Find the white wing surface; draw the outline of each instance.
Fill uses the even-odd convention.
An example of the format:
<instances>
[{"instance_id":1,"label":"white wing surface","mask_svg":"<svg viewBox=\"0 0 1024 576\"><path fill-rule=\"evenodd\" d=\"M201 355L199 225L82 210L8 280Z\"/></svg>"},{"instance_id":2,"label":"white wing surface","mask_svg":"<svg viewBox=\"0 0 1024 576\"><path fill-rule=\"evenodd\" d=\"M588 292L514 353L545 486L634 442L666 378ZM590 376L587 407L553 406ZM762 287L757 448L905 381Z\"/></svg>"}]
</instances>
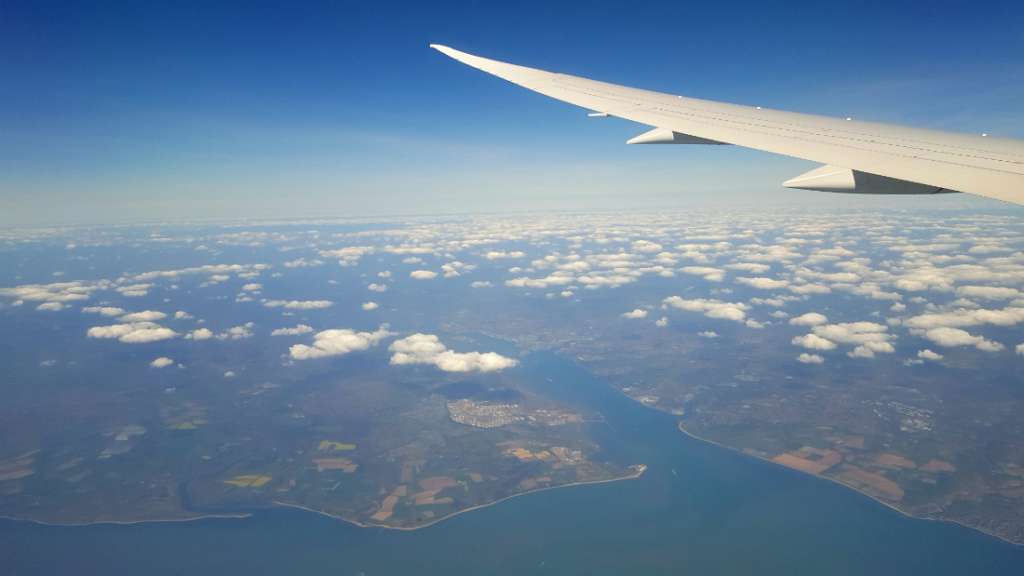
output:
<instances>
[{"instance_id":1,"label":"white wing surface","mask_svg":"<svg viewBox=\"0 0 1024 576\"><path fill-rule=\"evenodd\" d=\"M870 193L918 193L963 192L1024 205L1024 141L939 131L797 113L702 100L622 86L564 74L545 71L484 58L436 44L430 46L459 61L539 93L594 111L596 115L616 116L655 128L633 139L630 143L731 144L811 160L825 165L785 182L788 187L839 192Z\"/></svg>"}]
</instances>

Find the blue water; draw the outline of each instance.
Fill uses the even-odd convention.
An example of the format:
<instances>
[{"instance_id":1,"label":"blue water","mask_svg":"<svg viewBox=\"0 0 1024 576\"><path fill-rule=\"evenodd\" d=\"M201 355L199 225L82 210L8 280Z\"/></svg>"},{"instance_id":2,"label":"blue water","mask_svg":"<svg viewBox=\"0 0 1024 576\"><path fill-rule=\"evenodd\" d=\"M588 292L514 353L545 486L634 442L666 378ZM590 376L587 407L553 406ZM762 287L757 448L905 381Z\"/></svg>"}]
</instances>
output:
<instances>
[{"instance_id":1,"label":"blue water","mask_svg":"<svg viewBox=\"0 0 1024 576\"><path fill-rule=\"evenodd\" d=\"M0 572L7 574L215 574L252 576L259 574L668 574L786 574L1024 574L1024 549L954 525L909 519L844 488L694 440L676 431L674 418L640 406L569 362L546 353L526 357L523 367L538 388L569 403L598 409L608 421L595 431L610 457L649 464L647 474L636 480L535 493L453 518L424 530L409 532L357 528L339 521L296 510L259 511L251 518L125 526L51 527L11 521L0 521Z\"/></svg>"}]
</instances>

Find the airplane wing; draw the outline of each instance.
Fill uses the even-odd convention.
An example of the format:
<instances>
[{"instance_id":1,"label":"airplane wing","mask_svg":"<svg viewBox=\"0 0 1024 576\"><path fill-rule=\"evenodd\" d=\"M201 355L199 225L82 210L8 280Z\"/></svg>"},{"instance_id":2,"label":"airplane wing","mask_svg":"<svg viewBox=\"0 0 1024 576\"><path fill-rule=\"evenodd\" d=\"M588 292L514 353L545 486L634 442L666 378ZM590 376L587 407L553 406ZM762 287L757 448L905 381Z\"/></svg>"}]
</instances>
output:
<instances>
[{"instance_id":1,"label":"airplane wing","mask_svg":"<svg viewBox=\"0 0 1024 576\"><path fill-rule=\"evenodd\" d=\"M775 110L690 98L623 86L491 60L432 43L432 47L454 59L544 95L594 111L591 116L614 116L651 126L651 130L628 141L632 144L731 144L819 162L824 165L785 182L786 187L837 192L907 194L962 192L1024 205L1024 141L978 135L954 133Z\"/></svg>"}]
</instances>

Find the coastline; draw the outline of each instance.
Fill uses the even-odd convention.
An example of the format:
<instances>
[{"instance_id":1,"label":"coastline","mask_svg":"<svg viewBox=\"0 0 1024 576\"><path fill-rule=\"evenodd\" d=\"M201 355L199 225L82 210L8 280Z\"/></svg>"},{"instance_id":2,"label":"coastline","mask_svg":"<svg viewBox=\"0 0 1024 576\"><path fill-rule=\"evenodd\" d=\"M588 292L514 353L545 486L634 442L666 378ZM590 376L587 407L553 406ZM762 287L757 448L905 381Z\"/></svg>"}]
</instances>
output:
<instances>
[{"instance_id":1,"label":"coastline","mask_svg":"<svg viewBox=\"0 0 1024 576\"><path fill-rule=\"evenodd\" d=\"M303 510L345 522L361 528L377 528L401 531L414 531L428 528L439 523L457 516L477 510L493 506L518 497L541 492L579 486L603 484L639 478L648 469L645 464L631 465L633 472L627 475L608 479L575 482L553 486L538 488L505 496L494 501L473 506L459 510L417 526L395 526L367 523L337 515L324 511L292 503L274 500L273 504L278 506Z\"/></svg>"},{"instance_id":2,"label":"coastline","mask_svg":"<svg viewBox=\"0 0 1024 576\"><path fill-rule=\"evenodd\" d=\"M983 528L970 525L954 519L928 517L915 515L858 488L844 483L837 479L822 475L814 474L786 466L770 459L746 452L741 450L700 436L684 428L682 421L677 421L677 429L687 436L698 441L748 457L801 474L830 482L861 495L896 512L905 517L917 520L953 524L982 534L1019 548L1024 548L1024 542L1017 542Z\"/></svg>"},{"instance_id":3,"label":"coastline","mask_svg":"<svg viewBox=\"0 0 1024 576\"><path fill-rule=\"evenodd\" d=\"M44 526L67 527L83 527L99 525L130 525L156 523L175 523L192 522L209 519L243 519L251 517L253 513L245 512L233 513L204 514L195 516L176 518L163 518L132 520L103 520L79 522L62 522L48 521L4 515L0 515L0 519L31 523Z\"/></svg>"},{"instance_id":4,"label":"coastline","mask_svg":"<svg viewBox=\"0 0 1024 576\"><path fill-rule=\"evenodd\" d=\"M626 475L602 480L583 481L538 488L505 496L497 500L456 511L418 526L390 526L382 524L366 523L302 505L275 500L271 501L271 505L302 510L348 523L361 528L378 528L403 531L413 531L423 529L465 513L489 507L514 498L540 492L578 486L603 484L639 478L647 469L646 464L631 465L632 472ZM83 527L101 525L131 525L157 523L173 523L192 522L209 519L247 519L254 515L250 512L240 512L238 513L227 513L207 514L178 518L162 518L131 520L104 520L80 522L55 522L4 515L0 515L0 519L30 523L44 526L65 527Z\"/></svg>"}]
</instances>

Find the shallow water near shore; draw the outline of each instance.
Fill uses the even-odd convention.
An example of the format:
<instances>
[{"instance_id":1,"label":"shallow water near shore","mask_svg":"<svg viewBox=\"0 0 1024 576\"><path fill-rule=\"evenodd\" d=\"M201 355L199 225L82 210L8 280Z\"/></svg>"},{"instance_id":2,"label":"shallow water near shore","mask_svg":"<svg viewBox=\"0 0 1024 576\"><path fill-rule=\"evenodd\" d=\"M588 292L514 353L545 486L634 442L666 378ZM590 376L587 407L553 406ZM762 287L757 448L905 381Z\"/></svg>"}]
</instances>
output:
<instances>
[{"instance_id":1,"label":"shallow water near shore","mask_svg":"<svg viewBox=\"0 0 1024 576\"><path fill-rule=\"evenodd\" d=\"M560 401L597 410L606 420L593 426L608 459L649 466L641 478L537 492L454 517L426 529L411 531L363 528L301 510L279 509L257 511L245 519L207 519L190 522L60 527L0 520L0 564L6 574L100 573L109 575L148 574L452 574L878 574L904 572L936 574L1024 574L1024 549L954 524L911 519L846 488L693 439L678 431L676 418L641 406L572 363L549 353L524 357L523 366L534 386Z\"/></svg>"}]
</instances>

